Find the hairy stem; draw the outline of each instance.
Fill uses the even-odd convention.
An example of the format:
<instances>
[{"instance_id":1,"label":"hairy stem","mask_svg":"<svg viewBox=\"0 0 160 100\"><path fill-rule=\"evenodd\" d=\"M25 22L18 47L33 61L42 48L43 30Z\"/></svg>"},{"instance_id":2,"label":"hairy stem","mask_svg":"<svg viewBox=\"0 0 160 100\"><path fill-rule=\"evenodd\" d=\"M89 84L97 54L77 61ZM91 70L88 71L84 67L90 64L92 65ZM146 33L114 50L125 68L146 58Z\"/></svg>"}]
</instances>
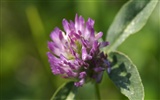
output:
<instances>
[{"instance_id":1,"label":"hairy stem","mask_svg":"<svg viewBox=\"0 0 160 100\"><path fill-rule=\"evenodd\" d=\"M99 87L97 83L95 85L95 92L97 96L97 99L100 100L101 100L100 95Z\"/></svg>"}]
</instances>

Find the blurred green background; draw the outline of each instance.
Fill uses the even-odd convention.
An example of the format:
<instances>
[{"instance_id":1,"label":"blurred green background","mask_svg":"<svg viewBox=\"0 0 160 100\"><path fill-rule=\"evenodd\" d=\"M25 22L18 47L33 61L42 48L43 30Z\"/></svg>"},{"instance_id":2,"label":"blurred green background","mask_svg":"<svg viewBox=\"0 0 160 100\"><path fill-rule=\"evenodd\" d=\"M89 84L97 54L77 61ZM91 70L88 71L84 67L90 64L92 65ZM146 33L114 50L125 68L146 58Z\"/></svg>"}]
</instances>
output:
<instances>
[{"instance_id":1,"label":"blurred green background","mask_svg":"<svg viewBox=\"0 0 160 100\"><path fill-rule=\"evenodd\" d=\"M50 41L49 33L57 26L62 29L62 19L65 18L68 20L74 20L75 14L77 13L85 18L86 21L88 17L90 17L95 20L95 30L104 32L105 35L116 14L122 6L127 0L92 0L88 1L68 0L52 0L54 1L46 0L14 0L2 0L1 3L1 69L0 76L1 86L0 88L1 92L1 100L9 99L20 100L37 99L41 100L50 99L52 95L58 87L62 84L68 80L63 79L58 76L54 76L51 71L46 54L47 50L47 41ZM160 73L159 75L160 67L160 5L160 1L154 11L150 17L147 23L142 30L135 34L130 36L118 49L128 55L137 67L140 73L144 87L145 91L145 100L156 100L160 99L159 92L160 94ZM103 80L100 86L100 90L102 99L107 100L122 100L126 99L119 91L110 80L106 74L104 74ZM91 99L95 98L94 89L92 85L88 84L79 90L77 98L81 100L84 99Z\"/></svg>"}]
</instances>

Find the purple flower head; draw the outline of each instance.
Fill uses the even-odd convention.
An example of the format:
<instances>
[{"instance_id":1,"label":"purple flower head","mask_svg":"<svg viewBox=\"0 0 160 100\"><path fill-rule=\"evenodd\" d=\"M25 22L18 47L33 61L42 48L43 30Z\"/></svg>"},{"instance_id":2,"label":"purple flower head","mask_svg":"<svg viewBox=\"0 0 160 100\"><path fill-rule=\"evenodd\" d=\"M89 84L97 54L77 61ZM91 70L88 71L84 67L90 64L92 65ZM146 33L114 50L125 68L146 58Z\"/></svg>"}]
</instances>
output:
<instances>
[{"instance_id":1,"label":"purple flower head","mask_svg":"<svg viewBox=\"0 0 160 100\"><path fill-rule=\"evenodd\" d=\"M63 26L65 32L56 27L53 31L50 36L52 40L51 42L48 42L48 47L50 51L50 52L47 53L49 61L53 74L57 75L61 75L63 78L67 78L74 79L76 80L75 85L75 86L79 87L83 85L88 80L92 79L96 81L98 83L101 81L103 72L105 70L109 67L107 56L99 49L108 45L110 43L106 42L99 42L98 40L102 37L103 33L102 32L96 33L94 30L94 22L95 21L90 18L89 17L86 23L82 16L78 16L77 13L75 17L75 22L71 21L69 22L65 19L64 18L62 22Z\"/></svg>"}]
</instances>

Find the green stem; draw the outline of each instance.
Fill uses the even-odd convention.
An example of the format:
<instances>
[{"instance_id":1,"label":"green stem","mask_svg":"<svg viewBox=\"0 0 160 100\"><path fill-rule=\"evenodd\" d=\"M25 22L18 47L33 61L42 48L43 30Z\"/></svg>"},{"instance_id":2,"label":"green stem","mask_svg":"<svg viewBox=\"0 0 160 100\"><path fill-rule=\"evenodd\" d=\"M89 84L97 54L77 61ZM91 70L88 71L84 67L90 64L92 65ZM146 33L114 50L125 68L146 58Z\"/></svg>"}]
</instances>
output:
<instances>
[{"instance_id":1,"label":"green stem","mask_svg":"<svg viewBox=\"0 0 160 100\"><path fill-rule=\"evenodd\" d=\"M99 87L97 83L95 83L95 89L97 97L98 100L101 100L100 95Z\"/></svg>"}]
</instances>

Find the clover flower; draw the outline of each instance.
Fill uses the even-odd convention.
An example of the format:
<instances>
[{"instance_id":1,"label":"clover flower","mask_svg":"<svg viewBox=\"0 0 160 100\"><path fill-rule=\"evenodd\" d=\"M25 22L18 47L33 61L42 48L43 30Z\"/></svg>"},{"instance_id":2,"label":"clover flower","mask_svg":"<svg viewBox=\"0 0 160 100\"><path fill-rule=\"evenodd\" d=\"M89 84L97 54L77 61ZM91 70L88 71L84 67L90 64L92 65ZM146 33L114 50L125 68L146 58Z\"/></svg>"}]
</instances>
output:
<instances>
[{"instance_id":1,"label":"clover flower","mask_svg":"<svg viewBox=\"0 0 160 100\"><path fill-rule=\"evenodd\" d=\"M47 53L49 61L53 74L57 75L61 75L64 78L74 79L75 81L75 86L79 87L83 85L86 81L94 80L98 83L101 81L102 77L103 71L109 68L109 63L107 59L107 55L103 55L105 54L99 49L108 45L110 43L106 42L99 42L98 40L102 37L103 33L101 32L95 34L94 27L94 22L95 21L90 18L89 17L86 23L83 17L76 14L75 18L75 22L71 21L69 22L65 19L64 18L62 22L63 26L65 32L56 27L50 35L50 36L52 40L51 42L48 42L48 47L50 51L50 52Z\"/></svg>"}]
</instances>

